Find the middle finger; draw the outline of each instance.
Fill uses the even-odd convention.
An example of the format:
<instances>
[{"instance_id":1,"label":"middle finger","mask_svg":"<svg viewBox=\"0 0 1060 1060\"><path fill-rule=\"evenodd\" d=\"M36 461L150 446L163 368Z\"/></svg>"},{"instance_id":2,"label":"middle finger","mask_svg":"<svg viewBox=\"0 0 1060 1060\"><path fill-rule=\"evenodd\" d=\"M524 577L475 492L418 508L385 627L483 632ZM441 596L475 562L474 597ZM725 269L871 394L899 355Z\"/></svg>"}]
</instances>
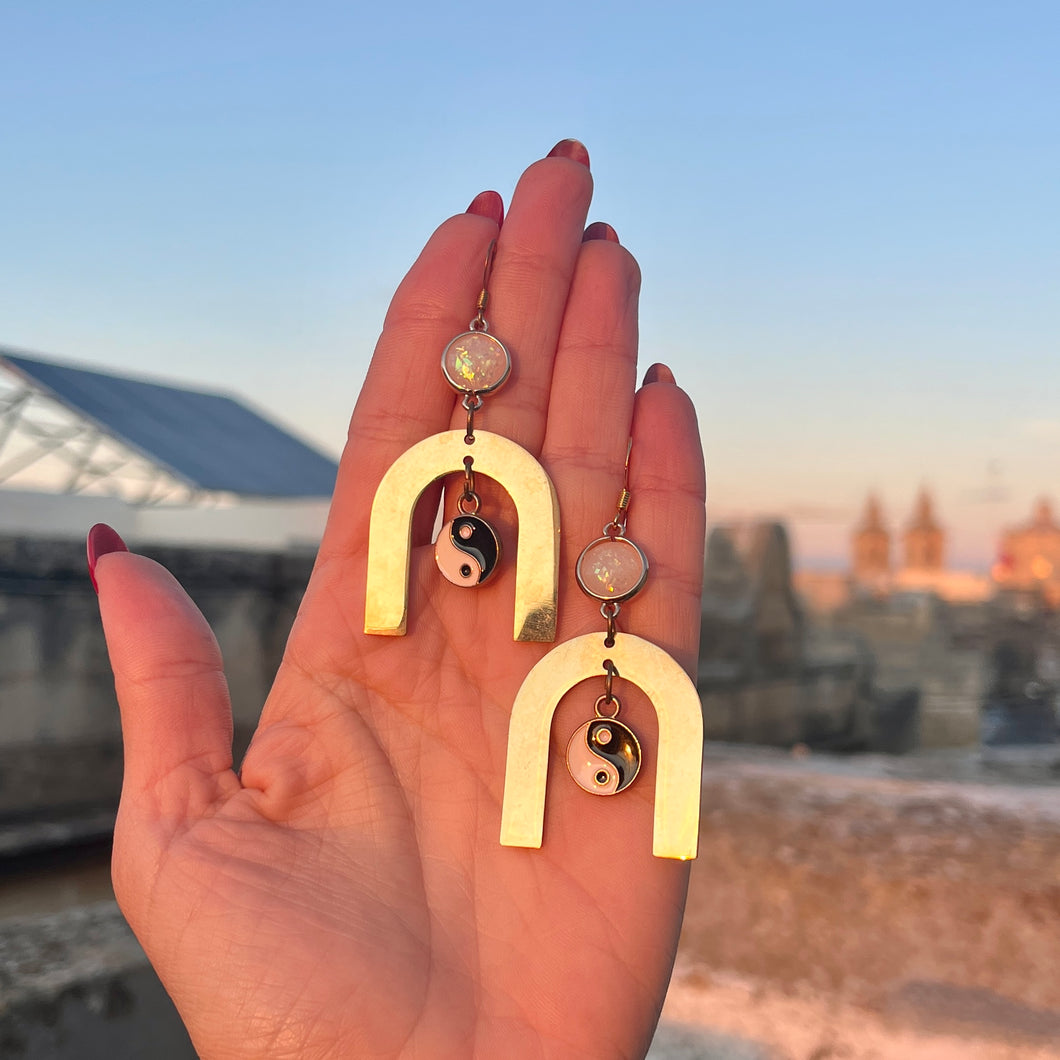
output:
<instances>
[{"instance_id":1,"label":"middle finger","mask_svg":"<svg viewBox=\"0 0 1060 1060\"><path fill-rule=\"evenodd\" d=\"M531 165L520 178L499 236L490 283L490 298L487 312L491 332L509 349L513 363L510 377L502 390L486 397L481 411L476 417L476 428L501 434L535 454L540 452L544 436L554 358L592 191L587 152L579 142L568 140L559 142L548 157ZM465 426L465 411L457 406L451 425L455 430Z\"/></svg>"}]
</instances>

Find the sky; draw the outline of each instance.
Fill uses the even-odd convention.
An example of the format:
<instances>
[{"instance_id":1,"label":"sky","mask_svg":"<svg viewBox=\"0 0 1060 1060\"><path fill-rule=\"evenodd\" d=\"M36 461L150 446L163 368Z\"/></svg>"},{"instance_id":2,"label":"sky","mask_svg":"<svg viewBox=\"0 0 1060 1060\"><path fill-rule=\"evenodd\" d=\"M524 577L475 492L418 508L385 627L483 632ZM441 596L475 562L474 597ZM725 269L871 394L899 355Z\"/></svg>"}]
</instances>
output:
<instances>
[{"instance_id":1,"label":"sky","mask_svg":"<svg viewBox=\"0 0 1060 1060\"><path fill-rule=\"evenodd\" d=\"M707 462L710 520L784 517L802 566L840 566L868 491L877 492L895 529L908 519L920 487L932 489L954 564L988 568L1000 527L1027 520L1036 496L1060 498L1060 6L1052 2L822 2L484 4L311 2L0 2L0 343L74 362L237 392L336 455L392 291L433 228L487 187L508 197L522 169L565 136L587 143L597 188L590 219L611 222L644 270L640 365L665 360L697 404Z\"/></svg>"}]
</instances>

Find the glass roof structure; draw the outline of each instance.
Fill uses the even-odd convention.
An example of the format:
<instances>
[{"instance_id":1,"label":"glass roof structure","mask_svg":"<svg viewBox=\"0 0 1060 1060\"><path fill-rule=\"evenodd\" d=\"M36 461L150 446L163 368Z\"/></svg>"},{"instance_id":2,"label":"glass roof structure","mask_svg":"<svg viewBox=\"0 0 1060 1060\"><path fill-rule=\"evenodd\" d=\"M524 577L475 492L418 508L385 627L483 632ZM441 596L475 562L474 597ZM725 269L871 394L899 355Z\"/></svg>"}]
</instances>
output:
<instances>
[{"instance_id":1,"label":"glass roof structure","mask_svg":"<svg viewBox=\"0 0 1060 1060\"><path fill-rule=\"evenodd\" d=\"M171 484L179 484L188 496L222 493L263 498L320 498L331 496L337 473L337 462L292 435L233 396L138 379L45 360L0 345L0 367L15 377L12 387L0 390L0 483L35 459L64 450L70 472L65 485L66 492L78 492L89 481L96 483L128 461L146 462ZM35 418L31 410L42 402L57 404L68 414L64 420ZM23 447L13 458L3 448L21 431ZM148 487L140 503L163 500ZM111 451L105 464L97 457L104 447ZM115 448L128 454L129 461L114 458Z\"/></svg>"}]
</instances>

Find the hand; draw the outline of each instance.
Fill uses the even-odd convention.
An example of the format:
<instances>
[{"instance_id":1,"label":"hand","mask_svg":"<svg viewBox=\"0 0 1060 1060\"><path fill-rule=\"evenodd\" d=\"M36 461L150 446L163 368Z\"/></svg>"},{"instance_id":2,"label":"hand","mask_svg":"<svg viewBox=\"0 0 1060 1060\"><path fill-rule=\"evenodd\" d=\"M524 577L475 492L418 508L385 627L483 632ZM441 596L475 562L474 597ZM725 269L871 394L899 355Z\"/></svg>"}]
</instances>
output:
<instances>
[{"instance_id":1,"label":"hand","mask_svg":"<svg viewBox=\"0 0 1060 1060\"><path fill-rule=\"evenodd\" d=\"M170 574L148 559L118 551L99 556L94 573L122 713L126 774L115 836L113 873L117 899L205 1058L628 1058L646 1052L665 993L682 917L688 866L651 856L655 729L652 706L626 685L622 718L639 733L647 761L636 784L616 798L592 798L573 785L563 763L568 735L590 717L597 690L582 685L561 703L553 728L543 848L509 849L498 843L509 711L523 677L552 645L512 642L514 563L509 557L488 584L469 590L448 584L436 569L429 537L439 494L422 499L414 525L408 636L375 638L362 633L369 514L377 483L398 456L423 437L464 424L464 413L438 368L440 352L472 316L488 243L499 240L490 286L489 329L513 350L514 372L503 390L487 398L475 428L505 435L535 454L555 482L563 518L558 642L604 628L597 604L580 594L572 574L575 558L615 512L628 436L632 433L630 535L652 563L648 585L622 612L619 628L654 641L692 673L697 652L704 523L702 459L694 410L664 368L636 393L638 268L604 225L583 232L593 184L583 149L569 140L523 174L501 228L498 198L486 194L435 232L395 295L353 418L325 535L284 659L239 774L233 771L229 701L218 648L204 619ZM515 514L503 490L479 477L482 509L507 543L516 541Z\"/></svg>"}]
</instances>

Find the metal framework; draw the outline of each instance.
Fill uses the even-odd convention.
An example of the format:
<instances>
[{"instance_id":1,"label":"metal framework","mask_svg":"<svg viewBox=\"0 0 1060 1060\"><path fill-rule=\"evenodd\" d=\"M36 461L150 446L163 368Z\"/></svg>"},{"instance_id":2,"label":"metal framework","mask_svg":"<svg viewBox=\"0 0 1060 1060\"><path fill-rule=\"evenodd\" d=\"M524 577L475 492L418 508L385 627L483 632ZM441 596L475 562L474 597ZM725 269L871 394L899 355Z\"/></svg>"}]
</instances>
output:
<instances>
[{"instance_id":1,"label":"metal framework","mask_svg":"<svg viewBox=\"0 0 1060 1060\"><path fill-rule=\"evenodd\" d=\"M91 420L81 416L44 392L0 367L0 488L30 488L56 493L109 495L139 506L167 503L199 503L222 500L222 495L200 489L175 472L128 445Z\"/></svg>"}]
</instances>

